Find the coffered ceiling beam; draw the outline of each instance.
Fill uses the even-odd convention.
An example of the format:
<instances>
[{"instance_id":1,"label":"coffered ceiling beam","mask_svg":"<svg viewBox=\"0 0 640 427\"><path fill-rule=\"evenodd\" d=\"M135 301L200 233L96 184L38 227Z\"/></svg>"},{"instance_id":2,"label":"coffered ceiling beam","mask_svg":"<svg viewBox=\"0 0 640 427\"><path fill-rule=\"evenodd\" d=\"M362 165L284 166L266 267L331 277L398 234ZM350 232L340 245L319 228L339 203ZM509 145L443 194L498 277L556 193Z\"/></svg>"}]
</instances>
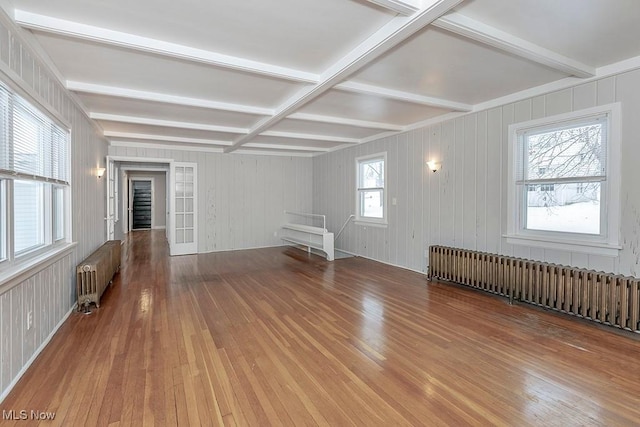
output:
<instances>
[{"instance_id":1,"label":"coffered ceiling beam","mask_svg":"<svg viewBox=\"0 0 640 427\"><path fill-rule=\"evenodd\" d=\"M116 122L166 127L181 129L197 130L206 131L227 133L240 134L244 134L248 133L248 129L199 123L186 122L157 119L142 117L138 117L95 112L89 112L90 119Z\"/></svg>"},{"instance_id":2,"label":"coffered ceiling beam","mask_svg":"<svg viewBox=\"0 0 640 427\"><path fill-rule=\"evenodd\" d=\"M366 0L368 1L396 13L403 15L408 16L414 13L420 9L420 0Z\"/></svg>"},{"instance_id":3,"label":"coffered ceiling beam","mask_svg":"<svg viewBox=\"0 0 640 427\"><path fill-rule=\"evenodd\" d=\"M274 149L283 150L321 152L326 152L331 150L331 148L324 148L308 146L296 146L280 144L258 143L248 143L243 146L245 148Z\"/></svg>"},{"instance_id":4,"label":"coffered ceiling beam","mask_svg":"<svg viewBox=\"0 0 640 427\"><path fill-rule=\"evenodd\" d=\"M80 93L109 96L137 100L155 102L176 105L234 112L256 115L269 116L275 112L272 109L221 102L203 99L186 97L153 92L143 91L125 88L96 84L73 81L67 81L66 86L69 90Z\"/></svg>"},{"instance_id":5,"label":"coffered ceiling beam","mask_svg":"<svg viewBox=\"0 0 640 427\"><path fill-rule=\"evenodd\" d=\"M443 99L415 94L407 92L366 84L354 82L345 82L335 86L335 89L343 91L375 96L390 99L444 109L463 112L467 112L472 110L473 106L471 105Z\"/></svg>"},{"instance_id":6,"label":"coffered ceiling beam","mask_svg":"<svg viewBox=\"0 0 640 427\"><path fill-rule=\"evenodd\" d=\"M264 119L251 129L250 133L235 140L233 146L225 149L225 153L233 151L268 129L300 108L323 94L334 86L393 48L447 12L463 0L425 0L426 6L422 9L409 17L399 16L394 18L324 72L317 84L304 88L277 108L274 115Z\"/></svg>"},{"instance_id":7,"label":"coffered ceiling beam","mask_svg":"<svg viewBox=\"0 0 640 427\"><path fill-rule=\"evenodd\" d=\"M261 132L260 136L280 138L287 138L307 140L334 142L352 144L356 144L360 143L360 139L342 137L322 135L318 135L302 133L287 132L277 131L266 131L262 133Z\"/></svg>"},{"instance_id":8,"label":"coffered ceiling beam","mask_svg":"<svg viewBox=\"0 0 640 427\"><path fill-rule=\"evenodd\" d=\"M212 140L172 136L149 134L143 134L131 132L104 131L103 135L107 138L137 140L147 140L154 141L175 142L223 146L228 146L232 144L232 141Z\"/></svg>"},{"instance_id":9,"label":"coffered ceiling beam","mask_svg":"<svg viewBox=\"0 0 640 427\"><path fill-rule=\"evenodd\" d=\"M149 53L181 60L247 72L284 80L309 83L316 83L319 79L319 75L276 65L241 58L179 44L89 25L16 9L14 15L15 22L23 27L38 31L122 48Z\"/></svg>"},{"instance_id":10,"label":"coffered ceiling beam","mask_svg":"<svg viewBox=\"0 0 640 427\"><path fill-rule=\"evenodd\" d=\"M595 68L547 49L486 24L467 17L459 13L450 13L432 22L433 25L446 30L526 59L576 77L587 78L595 76L596 72Z\"/></svg>"},{"instance_id":11,"label":"coffered ceiling beam","mask_svg":"<svg viewBox=\"0 0 640 427\"><path fill-rule=\"evenodd\" d=\"M333 124L372 129L379 129L393 131L400 131L404 130L404 126L385 123L368 121L329 116L304 113L295 113L288 116L287 119L316 122L321 123Z\"/></svg>"}]
</instances>

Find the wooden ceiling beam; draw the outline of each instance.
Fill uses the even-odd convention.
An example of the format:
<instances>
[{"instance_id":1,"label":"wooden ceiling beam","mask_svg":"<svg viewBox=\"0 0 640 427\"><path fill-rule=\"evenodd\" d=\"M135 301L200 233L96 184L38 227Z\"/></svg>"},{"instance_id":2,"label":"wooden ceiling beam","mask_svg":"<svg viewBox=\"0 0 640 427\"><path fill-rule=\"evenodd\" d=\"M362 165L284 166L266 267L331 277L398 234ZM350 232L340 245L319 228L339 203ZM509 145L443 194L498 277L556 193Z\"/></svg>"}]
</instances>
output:
<instances>
[{"instance_id":1,"label":"wooden ceiling beam","mask_svg":"<svg viewBox=\"0 0 640 427\"><path fill-rule=\"evenodd\" d=\"M394 18L365 40L358 46L331 66L322 74L319 82L315 84L304 88L278 107L274 115L264 119L254 126L248 134L242 136L235 140L233 146L226 148L225 152L233 151L276 124L308 103L316 99L334 86L393 48L459 4L463 0L425 0L426 6L419 11L408 17L400 16Z\"/></svg>"},{"instance_id":2,"label":"wooden ceiling beam","mask_svg":"<svg viewBox=\"0 0 640 427\"><path fill-rule=\"evenodd\" d=\"M278 131L265 131L258 136L261 136L279 138L285 138L296 139L309 140L322 141L342 143L351 144L356 144L360 143L360 139L343 137L332 136L324 135L319 135L303 133L288 132Z\"/></svg>"},{"instance_id":3,"label":"wooden ceiling beam","mask_svg":"<svg viewBox=\"0 0 640 427\"><path fill-rule=\"evenodd\" d=\"M201 123L183 122L149 118L96 112L90 112L89 117L94 120L117 122L124 123L145 125L165 127L180 129L198 130L205 131L238 134L246 134L249 130L245 128L240 128L225 126L213 125Z\"/></svg>"},{"instance_id":4,"label":"wooden ceiling beam","mask_svg":"<svg viewBox=\"0 0 640 427\"><path fill-rule=\"evenodd\" d=\"M179 44L89 25L16 9L14 15L15 22L23 27L45 33L54 34L75 39L79 39L136 51L150 53L189 62L199 63L222 68L226 68L291 81L309 83L315 83L319 81L319 75L276 65L246 59Z\"/></svg>"},{"instance_id":5,"label":"wooden ceiling beam","mask_svg":"<svg viewBox=\"0 0 640 427\"><path fill-rule=\"evenodd\" d=\"M433 25L462 36L537 63L567 74L582 78L587 78L595 76L596 68L577 61L493 27L465 16L459 13L450 13L432 22Z\"/></svg>"},{"instance_id":6,"label":"wooden ceiling beam","mask_svg":"<svg viewBox=\"0 0 640 427\"><path fill-rule=\"evenodd\" d=\"M143 134L131 132L104 131L103 135L107 138L122 139L127 139L156 141L173 142L198 144L224 146L228 146L232 144L232 141L213 140L172 136L151 134Z\"/></svg>"},{"instance_id":7,"label":"wooden ceiling beam","mask_svg":"<svg viewBox=\"0 0 640 427\"><path fill-rule=\"evenodd\" d=\"M242 146L245 148L250 148L280 150L304 151L317 152L327 152L331 150L331 148L324 148L308 146L296 146L281 144L259 143L249 143Z\"/></svg>"},{"instance_id":8,"label":"wooden ceiling beam","mask_svg":"<svg viewBox=\"0 0 640 427\"><path fill-rule=\"evenodd\" d=\"M349 81L335 86L334 89L349 92L375 96L416 104L462 112L468 112L474 109L472 105L439 98L420 95L416 94L372 85Z\"/></svg>"},{"instance_id":9,"label":"wooden ceiling beam","mask_svg":"<svg viewBox=\"0 0 640 427\"><path fill-rule=\"evenodd\" d=\"M404 130L404 126L386 123L377 122L345 118L341 117L328 116L304 113L295 113L288 116L287 119L316 122L321 123L333 124L356 127L374 129L379 129L393 131L400 131Z\"/></svg>"},{"instance_id":10,"label":"wooden ceiling beam","mask_svg":"<svg viewBox=\"0 0 640 427\"><path fill-rule=\"evenodd\" d=\"M270 116L274 114L274 110L266 108L228 103L196 98L172 95L104 85L83 82L71 81L66 81L66 88L74 92L95 95L99 95L144 101L155 102L175 105L242 113L246 114L266 116Z\"/></svg>"},{"instance_id":11,"label":"wooden ceiling beam","mask_svg":"<svg viewBox=\"0 0 640 427\"><path fill-rule=\"evenodd\" d=\"M366 0L368 1L382 7L387 9L395 13L403 15L408 16L418 11L421 5L419 0Z\"/></svg>"}]
</instances>

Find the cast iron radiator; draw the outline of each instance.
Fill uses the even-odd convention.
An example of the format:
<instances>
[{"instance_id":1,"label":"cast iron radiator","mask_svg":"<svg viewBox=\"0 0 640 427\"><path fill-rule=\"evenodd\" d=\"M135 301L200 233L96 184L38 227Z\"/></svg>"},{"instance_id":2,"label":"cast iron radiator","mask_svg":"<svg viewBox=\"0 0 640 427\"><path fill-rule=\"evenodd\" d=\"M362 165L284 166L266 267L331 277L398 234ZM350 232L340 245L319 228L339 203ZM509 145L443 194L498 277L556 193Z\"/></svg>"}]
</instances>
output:
<instances>
[{"instance_id":1,"label":"cast iron radiator","mask_svg":"<svg viewBox=\"0 0 640 427\"><path fill-rule=\"evenodd\" d=\"M430 246L429 259L428 278L446 280L507 297L511 300L522 301L612 326L640 333L640 279L555 264L468 250L439 246Z\"/></svg>"},{"instance_id":2,"label":"cast iron radiator","mask_svg":"<svg viewBox=\"0 0 640 427\"><path fill-rule=\"evenodd\" d=\"M95 303L97 308L100 306L100 299L108 284L110 284L115 273L119 270L121 253L121 240L112 240L105 243L77 266L77 291L78 311L84 306L86 312L91 303Z\"/></svg>"}]
</instances>

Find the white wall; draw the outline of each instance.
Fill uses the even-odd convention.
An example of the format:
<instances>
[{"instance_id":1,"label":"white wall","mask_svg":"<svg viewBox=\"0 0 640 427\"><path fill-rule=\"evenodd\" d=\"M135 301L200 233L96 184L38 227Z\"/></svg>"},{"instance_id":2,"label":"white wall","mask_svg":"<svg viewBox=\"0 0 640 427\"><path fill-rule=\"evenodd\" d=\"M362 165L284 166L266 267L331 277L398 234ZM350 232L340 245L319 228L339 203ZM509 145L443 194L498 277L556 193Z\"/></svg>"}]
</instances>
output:
<instances>
[{"instance_id":1,"label":"white wall","mask_svg":"<svg viewBox=\"0 0 640 427\"><path fill-rule=\"evenodd\" d=\"M282 241L274 235L285 221L283 210L310 212L312 207L312 175L313 163L311 158L213 153L209 152L193 152L161 149L116 147L112 146L108 148L110 156L172 159L176 161L193 162L198 163L198 252L211 252L281 245Z\"/></svg>"},{"instance_id":2,"label":"white wall","mask_svg":"<svg viewBox=\"0 0 640 427\"><path fill-rule=\"evenodd\" d=\"M335 246L377 260L425 272L428 263L424 253L430 244L441 244L638 276L640 272L640 184L640 69L484 111L473 113L428 127L314 158L314 191L313 212L328 214L328 228L336 233L349 214L355 213L355 157L387 150L388 167L389 226L385 228L366 227L350 224ZM622 205L621 232L623 249L618 257L614 258L553 250L509 245L502 236L507 230L507 200L508 124L610 103L622 102ZM442 159L442 169L436 173L429 171L424 162L431 158ZM397 206L391 206L392 197L397 199Z\"/></svg>"},{"instance_id":3,"label":"white wall","mask_svg":"<svg viewBox=\"0 0 640 427\"><path fill-rule=\"evenodd\" d=\"M75 302L75 265L105 241L105 179L99 180L94 176L94 168L105 165L106 141L100 137L91 123L76 105L60 83L32 51L22 30L17 29L6 14L0 8L0 79L19 87L30 95L31 100L35 105L48 106L71 124L72 188L72 217L73 239L78 245L72 252L49 265L42 265L28 274L24 280L0 295L0 399L4 396L26 367L52 335L71 309ZM25 325L28 310L34 313L33 328L27 331Z\"/></svg>"}]
</instances>

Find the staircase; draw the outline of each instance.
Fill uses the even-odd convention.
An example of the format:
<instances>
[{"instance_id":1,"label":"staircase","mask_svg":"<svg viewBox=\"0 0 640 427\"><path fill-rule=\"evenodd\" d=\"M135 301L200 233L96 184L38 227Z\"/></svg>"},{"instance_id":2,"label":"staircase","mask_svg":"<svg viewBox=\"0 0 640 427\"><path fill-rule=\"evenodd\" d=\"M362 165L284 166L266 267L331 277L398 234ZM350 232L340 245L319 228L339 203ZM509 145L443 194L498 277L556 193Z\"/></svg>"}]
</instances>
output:
<instances>
[{"instance_id":1,"label":"staircase","mask_svg":"<svg viewBox=\"0 0 640 427\"><path fill-rule=\"evenodd\" d=\"M132 229L151 229L151 211L152 207L151 192L151 181L133 181L133 222Z\"/></svg>"}]
</instances>

